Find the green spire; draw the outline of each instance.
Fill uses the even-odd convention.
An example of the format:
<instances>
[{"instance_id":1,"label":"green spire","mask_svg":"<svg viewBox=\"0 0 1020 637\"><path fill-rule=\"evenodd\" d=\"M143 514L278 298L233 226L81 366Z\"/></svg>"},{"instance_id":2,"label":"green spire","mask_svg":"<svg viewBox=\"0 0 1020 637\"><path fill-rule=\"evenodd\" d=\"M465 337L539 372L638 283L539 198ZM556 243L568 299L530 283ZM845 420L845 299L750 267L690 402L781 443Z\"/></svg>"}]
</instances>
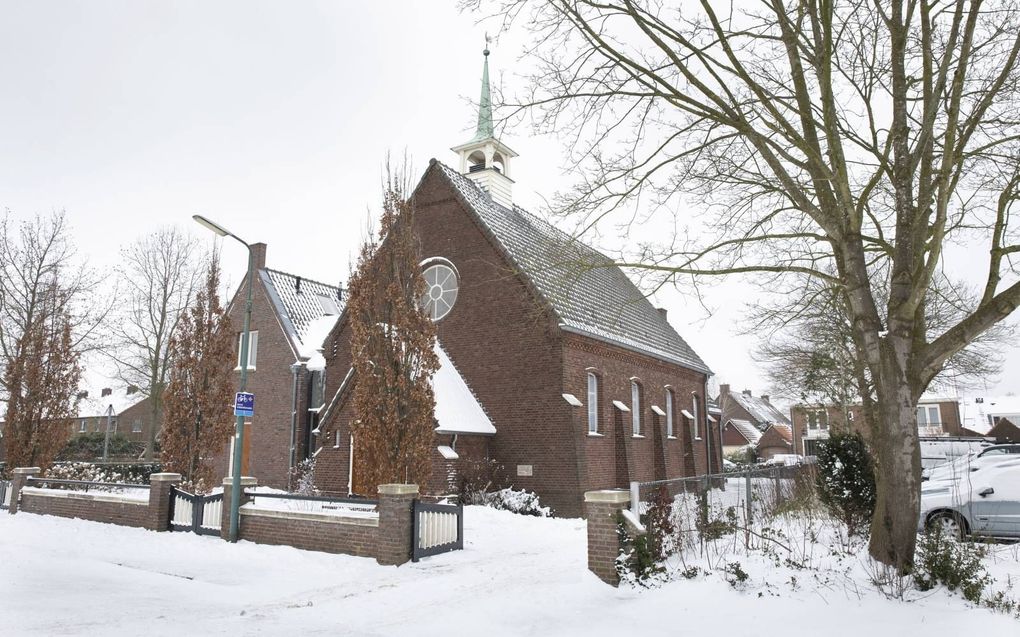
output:
<instances>
[{"instance_id":1,"label":"green spire","mask_svg":"<svg viewBox=\"0 0 1020 637\"><path fill-rule=\"evenodd\" d=\"M477 128L475 137L471 141L473 142L493 138L494 134L490 93L488 59L489 54L488 43L489 39L486 35L486 47L483 52L484 58L484 62Z\"/></svg>"}]
</instances>

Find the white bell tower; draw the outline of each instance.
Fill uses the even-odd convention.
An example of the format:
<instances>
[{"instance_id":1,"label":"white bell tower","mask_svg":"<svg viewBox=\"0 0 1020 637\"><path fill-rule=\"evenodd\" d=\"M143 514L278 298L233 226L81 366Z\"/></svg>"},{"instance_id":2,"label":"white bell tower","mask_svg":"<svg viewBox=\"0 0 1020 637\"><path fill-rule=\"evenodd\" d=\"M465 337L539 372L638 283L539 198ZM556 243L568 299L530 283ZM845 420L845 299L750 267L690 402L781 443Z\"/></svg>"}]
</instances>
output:
<instances>
[{"instance_id":1,"label":"white bell tower","mask_svg":"<svg viewBox=\"0 0 1020 637\"><path fill-rule=\"evenodd\" d=\"M459 155L459 171L474 181L489 194L493 201L509 208L513 206L512 196L511 159L518 155L495 137L494 133L489 84L488 57L490 52L487 45L483 52L484 58L482 85L476 134L469 142L453 147L452 151Z\"/></svg>"}]
</instances>

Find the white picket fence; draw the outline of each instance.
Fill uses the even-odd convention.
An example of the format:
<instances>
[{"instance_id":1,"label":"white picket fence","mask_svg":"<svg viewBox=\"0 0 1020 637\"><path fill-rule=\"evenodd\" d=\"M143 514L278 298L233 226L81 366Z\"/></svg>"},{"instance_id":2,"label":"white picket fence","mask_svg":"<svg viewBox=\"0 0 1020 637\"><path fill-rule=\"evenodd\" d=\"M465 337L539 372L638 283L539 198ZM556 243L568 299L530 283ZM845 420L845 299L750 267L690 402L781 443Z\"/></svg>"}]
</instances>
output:
<instances>
[{"instance_id":1,"label":"white picket fence","mask_svg":"<svg viewBox=\"0 0 1020 637\"><path fill-rule=\"evenodd\" d=\"M222 493L208 496L194 495L174 488L172 495L173 499L170 525L172 530L185 531L189 530L199 534L212 535L218 535L221 525L222 503L223 498ZM196 507L201 507L200 511L196 511Z\"/></svg>"},{"instance_id":2,"label":"white picket fence","mask_svg":"<svg viewBox=\"0 0 1020 637\"><path fill-rule=\"evenodd\" d=\"M430 504L415 500L413 514L414 537L413 556L414 562L423 557L463 548L463 509L462 505Z\"/></svg>"}]
</instances>

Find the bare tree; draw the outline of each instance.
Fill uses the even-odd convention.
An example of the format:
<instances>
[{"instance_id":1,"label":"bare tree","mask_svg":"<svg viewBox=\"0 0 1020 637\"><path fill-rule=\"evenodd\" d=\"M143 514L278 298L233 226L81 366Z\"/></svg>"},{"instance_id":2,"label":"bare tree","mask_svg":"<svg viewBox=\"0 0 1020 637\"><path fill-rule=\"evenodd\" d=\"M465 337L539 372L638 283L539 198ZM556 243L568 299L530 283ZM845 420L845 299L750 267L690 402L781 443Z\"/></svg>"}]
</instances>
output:
<instances>
[{"instance_id":1,"label":"bare tree","mask_svg":"<svg viewBox=\"0 0 1020 637\"><path fill-rule=\"evenodd\" d=\"M127 384L138 387L143 395L149 397L151 409L151 423L145 454L146 460L153 460L157 428L162 421L163 393L166 386L170 361L169 343L172 334L200 283L201 264L208 260L199 250L194 239L177 227L165 227L146 235L122 250L118 273L120 281L120 317L110 325L114 342L111 352L120 379Z\"/></svg>"},{"instance_id":2,"label":"bare tree","mask_svg":"<svg viewBox=\"0 0 1020 637\"><path fill-rule=\"evenodd\" d=\"M920 459L914 405L950 358L1020 305L1020 288L1012 258L1020 243L1010 215L1020 184L1017 57L1020 52L1020 10L1012 2L971 0L845 0L821 3L804 0L766 0L750 5L705 0L672 4L650 0L494 0L507 28L517 20L536 35L526 54L535 66L528 95L509 104L532 116L539 131L555 130L568 137L579 184L556 202L561 212L577 215L582 231L613 220L638 234L637 222L683 210L679 231L668 241L648 240L618 264L654 271L670 283L710 276L751 274L774 289L789 274L812 276L838 289L848 309L856 358L874 389L862 404L876 450L878 491L869 549L872 557L905 573L912 567L919 509ZM966 242L986 260L980 295L957 322L932 335L926 323L926 298L949 241ZM880 276L888 293L883 299L874 286Z\"/></svg>"},{"instance_id":3,"label":"bare tree","mask_svg":"<svg viewBox=\"0 0 1020 637\"><path fill-rule=\"evenodd\" d=\"M81 371L80 356L96 344L96 331L105 316L104 304L93 302L97 279L79 263L62 212L15 223L7 212L0 220L0 398L6 403L7 453L11 462L48 464L69 436L70 418L74 416Z\"/></svg>"},{"instance_id":4,"label":"bare tree","mask_svg":"<svg viewBox=\"0 0 1020 637\"><path fill-rule=\"evenodd\" d=\"M759 335L761 341L754 357L764 365L773 392L793 400L814 404L828 404L841 408L845 414L851 406L860 403L864 394L874 399L874 390L866 368L862 368L856 355L850 314L840 289L810 277L803 277L796 287L755 306L747 322L748 333ZM986 330L965 348L951 356L927 389L938 391L972 387L1001 372L1003 360L1002 350L1010 344L1015 333L1014 325L999 323ZM937 335L963 318L977 300L963 283L954 283L937 276L925 299L926 322L929 334Z\"/></svg>"}]
</instances>

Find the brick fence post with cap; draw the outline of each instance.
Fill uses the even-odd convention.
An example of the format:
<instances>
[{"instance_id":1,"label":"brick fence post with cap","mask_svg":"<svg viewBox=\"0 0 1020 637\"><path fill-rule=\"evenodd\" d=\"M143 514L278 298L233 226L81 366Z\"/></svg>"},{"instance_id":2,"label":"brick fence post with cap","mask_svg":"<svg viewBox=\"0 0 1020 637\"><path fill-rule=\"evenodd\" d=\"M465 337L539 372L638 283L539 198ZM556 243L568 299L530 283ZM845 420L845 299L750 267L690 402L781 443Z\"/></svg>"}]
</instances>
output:
<instances>
[{"instance_id":1,"label":"brick fence post with cap","mask_svg":"<svg viewBox=\"0 0 1020 637\"><path fill-rule=\"evenodd\" d=\"M37 476L41 473L40 467L22 467L13 469L10 483L11 493L10 505L8 510L10 514L16 514L18 510L20 494L21 490L26 484L29 478Z\"/></svg>"},{"instance_id":2,"label":"brick fence post with cap","mask_svg":"<svg viewBox=\"0 0 1020 637\"><path fill-rule=\"evenodd\" d=\"M412 545L412 506L419 493L418 484L386 484L378 486L378 512L379 518L377 556L377 563L385 565L402 565L411 559Z\"/></svg>"},{"instance_id":3,"label":"brick fence post with cap","mask_svg":"<svg viewBox=\"0 0 1020 637\"><path fill-rule=\"evenodd\" d=\"M605 582L617 587L620 580L616 567L616 561L620 553L621 544L618 529L618 517L621 511L627 507L630 501L630 493L624 490L587 491L584 496L587 516L587 545L588 569Z\"/></svg>"},{"instance_id":4,"label":"brick fence post with cap","mask_svg":"<svg viewBox=\"0 0 1020 637\"><path fill-rule=\"evenodd\" d=\"M181 482L182 476L178 473L153 473L150 477L149 510L147 515L146 528L155 531L167 531L169 527L169 516L171 500L171 491L173 486Z\"/></svg>"},{"instance_id":5,"label":"brick fence post with cap","mask_svg":"<svg viewBox=\"0 0 1020 637\"><path fill-rule=\"evenodd\" d=\"M232 477L225 477L223 480L223 497L221 509L221 524L220 535L222 539L229 540L230 514L232 483ZM253 489L258 486L256 477L241 477L240 480L241 491L239 503L239 507L243 506L251 501L251 497L244 492L247 487ZM243 517L239 515L238 520L238 540L242 539L241 536L241 524Z\"/></svg>"}]
</instances>

